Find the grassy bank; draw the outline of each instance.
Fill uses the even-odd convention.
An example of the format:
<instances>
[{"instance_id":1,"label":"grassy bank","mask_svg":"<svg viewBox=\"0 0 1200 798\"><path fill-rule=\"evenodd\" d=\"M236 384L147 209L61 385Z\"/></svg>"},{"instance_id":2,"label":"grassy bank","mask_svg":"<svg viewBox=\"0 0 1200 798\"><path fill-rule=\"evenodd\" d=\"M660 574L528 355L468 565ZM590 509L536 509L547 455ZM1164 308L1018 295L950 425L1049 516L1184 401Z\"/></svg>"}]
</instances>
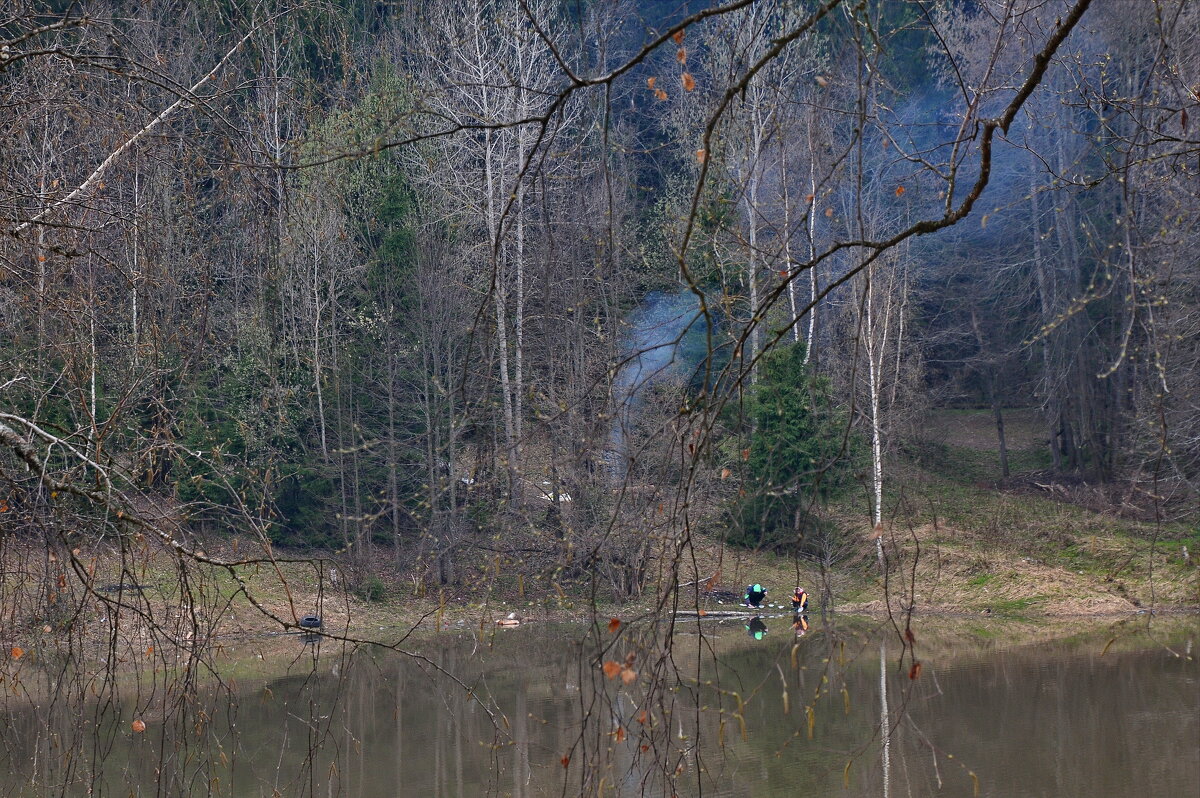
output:
<instances>
[{"instance_id":1,"label":"grassy bank","mask_svg":"<svg viewBox=\"0 0 1200 798\"><path fill-rule=\"evenodd\" d=\"M524 621L576 619L613 614L628 618L660 612L660 600L679 584L678 605L715 609L729 603L704 594L713 589L739 593L749 581L769 587L768 602L783 605L796 583L809 589L815 611L824 599L839 611L878 614L891 610L1020 618L1187 610L1200 607L1200 573L1193 558L1200 547L1195 516L1163 521L1141 508L1113 504L1098 487L1053 480L1045 470L1032 414L1010 413L1011 477L1001 479L989 413L947 410L934 415L926 435L896 457L887 477L884 547L889 566L887 580L880 578L863 494L846 496L823 511L841 535L824 578L813 562L779 553L733 547L711 537L696 537L676 573L665 561L652 563L644 594L621 604L584 574L570 580L536 563L502 569L493 556L463 564L458 584L432 589L383 566L351 586L335 562L282 562L228 570L193 563L183 570L176 555L147 545L122 556L110 541L85 544L65 558L72 562L50 562L43 547L10 541L4 546L6 607L2 630L6 642L38 635L53 636L75 623L100 632L119 622L137 646L149 639L155 624L183 644L199 635L232 637L278 633L307 613L321 614L329 631L394 642L415 629L419 635L441 629L487 628L513 613ZM205 549L215 557L245 556L246 543L213 539Z\"/></svg>"}]
</instances>

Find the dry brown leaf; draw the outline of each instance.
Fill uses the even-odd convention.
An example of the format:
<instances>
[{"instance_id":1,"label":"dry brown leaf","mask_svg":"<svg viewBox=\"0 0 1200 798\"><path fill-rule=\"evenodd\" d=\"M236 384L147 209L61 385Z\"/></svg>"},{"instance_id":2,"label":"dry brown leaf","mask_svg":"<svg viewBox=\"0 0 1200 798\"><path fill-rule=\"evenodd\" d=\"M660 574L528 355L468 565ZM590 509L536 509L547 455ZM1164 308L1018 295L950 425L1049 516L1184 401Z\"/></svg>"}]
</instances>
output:
<instances>
[{"instance_id":1,"label":"dry brown leaf","mask_svg":"<svg viewBox=\"0 0 1200 798\"><path fill-rule=\"evenodd\" d=\"M607 679L611 679L615 678L621 670L621 665L614 661L607 661L603 663L603 671Z\"/></svg>"},{"instance_id":2,"label":"dry brown leaf","mask_svg":"<svg viewBox=\"0 0 1200 798\"><path fill-rule=\"evenodd\" d=\"M696 86L695 80L691 74L687 72L683 72L681 78L684 89L689 92L693 91Z\"/></svg>"}]
</instances>

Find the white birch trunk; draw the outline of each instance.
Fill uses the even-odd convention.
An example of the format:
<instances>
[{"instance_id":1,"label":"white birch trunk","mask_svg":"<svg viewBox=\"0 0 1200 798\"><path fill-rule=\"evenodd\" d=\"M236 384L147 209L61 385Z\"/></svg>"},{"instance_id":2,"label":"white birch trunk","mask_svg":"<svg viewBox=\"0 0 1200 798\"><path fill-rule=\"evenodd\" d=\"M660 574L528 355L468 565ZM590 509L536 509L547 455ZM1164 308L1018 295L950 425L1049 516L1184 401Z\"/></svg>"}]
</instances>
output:
<instances>
[{"instance_id":1,"label":"white birch trunk","mask_svg":"<svg viewBox=\"0 0 1200 798\"><path fill-rule=\"evenodd\" d=\"M809 260L810 264L809 273L810 299L808 313L808 328L806 338L806 349L803 364L808 365L812 356L816 332L819 289L816 259L815 231L817 198L816 166L816 149L814 141L813 124L814 111L810 111L808 138L810 161L810 200L808 206L808 226Z\"/></svg>"},{"instance_id":2,"label":"white birch trunk","mask_svg":"<svg viewBox=\"0 0 1200 798\"><path fill-rule=\"evenodd\" d=\"M758 280L758 239L757 235L758 217L759 176L763 131L763 125L757 101L752 111L751 129L752 147L747 172L747 185L744 197L749 226L748 233L748 253L747 274L749 293L750 315L750 348L749 357L752 361L760 350L761 330L758 317L759 311ZM754 379L753 371L750 378Z\"/></svg>"},{"instance_id":3,"label":"white birch trunk","mask_svg":"<svg viewBox=\"0 0 1200 798\"><path fill-rule=\"evenodd\" d=\"M867 269L865 307L866 316L865 331L866 351L868 363L868 383L870 411L872 458L872 521L878 565L882 574L885 568L882 538L882 496L883 478L882 455L882 426L880 408L880 375L883 347L887 337L877 340L875 324L875 298L874 263Z\"/></svg>"}]
</instances>

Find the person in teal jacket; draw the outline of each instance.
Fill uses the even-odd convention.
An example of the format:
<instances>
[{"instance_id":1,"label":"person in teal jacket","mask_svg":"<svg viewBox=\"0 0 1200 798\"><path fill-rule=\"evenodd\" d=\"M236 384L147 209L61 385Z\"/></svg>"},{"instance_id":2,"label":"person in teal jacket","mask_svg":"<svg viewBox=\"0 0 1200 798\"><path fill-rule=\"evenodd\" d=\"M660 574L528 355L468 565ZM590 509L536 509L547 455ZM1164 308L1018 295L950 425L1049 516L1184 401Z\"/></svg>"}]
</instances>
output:
<instances>
[{"instance_id":1,"label":"person in teal jacket","mask_svg":"<svg viewBox=\"0 0 1200 798\"><path fill-rule=\"evenodd\" d=\"M757 583L755 583L746 587L743 600L743 603L747 606L759 608L767 593L767 589Z\"/></svg>"}]
</instances>

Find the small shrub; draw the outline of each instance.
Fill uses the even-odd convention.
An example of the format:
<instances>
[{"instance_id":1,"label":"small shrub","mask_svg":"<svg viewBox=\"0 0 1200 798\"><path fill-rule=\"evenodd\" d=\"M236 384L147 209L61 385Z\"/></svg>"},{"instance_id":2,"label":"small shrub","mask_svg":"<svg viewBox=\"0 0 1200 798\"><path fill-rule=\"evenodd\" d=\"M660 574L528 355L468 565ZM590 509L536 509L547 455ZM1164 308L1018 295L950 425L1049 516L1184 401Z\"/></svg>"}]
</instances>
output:
<instances>
[{"instance_id":1,"label":"small shrub","mask_svg":"<svg viewBox=\"0 0 1200 798\"><path fill-rule=\"evenodd\" d=\"M372 603L383 601L386 591L386 586L382 579L377 575L371 575L363 579L355 593L361 598Z\"/></svg>"}]
</instances>

